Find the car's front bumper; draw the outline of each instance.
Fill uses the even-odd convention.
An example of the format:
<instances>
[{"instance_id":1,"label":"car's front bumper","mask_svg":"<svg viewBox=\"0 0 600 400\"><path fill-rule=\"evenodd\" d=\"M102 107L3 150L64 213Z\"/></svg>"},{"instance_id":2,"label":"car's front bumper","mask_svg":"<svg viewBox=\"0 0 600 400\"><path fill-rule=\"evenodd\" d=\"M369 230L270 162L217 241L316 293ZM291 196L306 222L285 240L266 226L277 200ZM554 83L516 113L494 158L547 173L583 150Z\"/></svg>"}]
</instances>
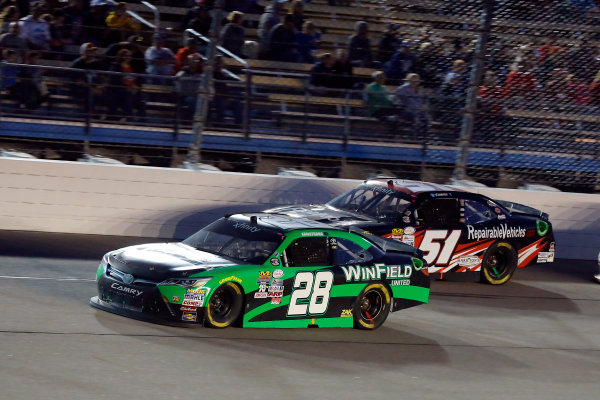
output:
<instances>
[{"instance_id":1,"label":"car's front bumper","mask_svg":"<svg viewBox=\"0 0 600 400\"><path fill-rule=\"evenodd\" d=\"M124 316L144 321L157 323L177 325L195 325L202 324L204 319L204 308L197 308L193 310L182 311L180 305L171 303L161 295L156 284L149 282L134 282L130 284L126 284L104 274L97 279L98 295L90 298L90 305L99 309Z\"/></svg>"}]
</instances>

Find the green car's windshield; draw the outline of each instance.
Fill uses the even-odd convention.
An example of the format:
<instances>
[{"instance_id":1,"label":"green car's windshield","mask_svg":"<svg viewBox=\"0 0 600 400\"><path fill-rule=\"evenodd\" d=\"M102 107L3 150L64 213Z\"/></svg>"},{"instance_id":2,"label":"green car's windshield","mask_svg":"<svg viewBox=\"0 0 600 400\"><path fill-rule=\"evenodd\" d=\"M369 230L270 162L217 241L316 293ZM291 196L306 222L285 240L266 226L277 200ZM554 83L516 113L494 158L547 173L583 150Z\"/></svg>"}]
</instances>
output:
<instances>
[{"instance_id":1,"label":"green car's windshield","mask_svg":"<svg viewBox=\"0 0 600 400\"><path fill-rule=\"evenodd\" d=\"M360 214L365 215L380 221L391 222L395 222L401 214L405 212L411 204L410 197L405 193L393 190L386 187L367 185L361 185L341 195L327 203L328 205L338 209Z\"/></svg>"},{"instance_id":2,"label":"green car's windshield","mask_svg":"<svg viewBox=\"0 0 600 400\"><path fill-rule=\"evenodd\" d=\"M183 243L199 250L204 251L231 259L242 264L263 264L266 260L283 240L284 235L280 232L237 220L224 218L217 221L211 224L184 240Z\"/></svg>"}]
</instances>

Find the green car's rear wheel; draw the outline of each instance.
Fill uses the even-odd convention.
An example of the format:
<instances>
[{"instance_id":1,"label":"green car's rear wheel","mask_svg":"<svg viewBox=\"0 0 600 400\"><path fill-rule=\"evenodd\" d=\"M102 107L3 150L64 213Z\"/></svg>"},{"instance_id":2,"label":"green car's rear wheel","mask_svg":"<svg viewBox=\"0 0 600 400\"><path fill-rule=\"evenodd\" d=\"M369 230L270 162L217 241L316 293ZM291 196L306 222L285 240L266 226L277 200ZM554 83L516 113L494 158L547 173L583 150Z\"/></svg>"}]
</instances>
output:
<instances>
[{"instance_id":1,"label":"green car's rear wheel","mask_svg":"<svg viewBox=\"0 0 600 400\"><path fill-rule=\"evenodd\" d=\"M208 327L217 328L225 328L231 325L237 321L241 312L243 304L243 295L239 286L232 282L226 282L215 290L208 302L206 309L206 314L205 323Z\"/></svg>"},{"instance_id":2,"label":"green car's rear wheel","mask_svg":"<svg viewBox=\"0 0 600 400\"><path fill-rule=\"evenodd\" d=\"M369 330L376 329L384 323L389 313L391 304L391 295L389 289L381 283L374 283L366 286L358 297L353 310L354 324L356 328Z\"/></svg>"},{"instance_id":3,"label":"green car's rear wheel","mask_svg":"<svg viewBox=\"0 0 600 400\"><path fill-rule=\"evenodd\" d=\"M518 260L518 256L513 246L507 242L498 242L491 245L485 253L481 267L481 271L480 280L485 283L496 285L506 283L512 276L517 266Z\"/></svg>"}]
</instances>

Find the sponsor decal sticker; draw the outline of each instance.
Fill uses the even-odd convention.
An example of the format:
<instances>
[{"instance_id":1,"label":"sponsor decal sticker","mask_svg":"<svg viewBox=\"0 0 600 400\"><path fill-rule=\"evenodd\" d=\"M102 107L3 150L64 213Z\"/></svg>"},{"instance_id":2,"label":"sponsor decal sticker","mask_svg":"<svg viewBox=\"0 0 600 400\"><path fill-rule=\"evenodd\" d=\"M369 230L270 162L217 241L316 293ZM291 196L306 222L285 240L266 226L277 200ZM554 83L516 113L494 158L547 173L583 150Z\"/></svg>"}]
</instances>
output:
<instances>
[{"instance_id":1,"label":"sponsor decal sticker","mask_svg":"<svg viewBox=\"0 0 600 400\"><path fill-rule=\"evenodd\" d=\"M324 236L324 233L322 232L303 232L302 231L301 236L306 237L317 237Z\"/></svg>"},{"instance_id":2,"label":"sponsor decal sticker","mask_svg":"<svg viewBox=\"0 0 600 400\"><path fill-rule=\"evenodd\" d=\"M501 220L505 220L506 218L506 216L502 214L500 214L499 216L498 214L498 219Z\"/></svg>"},{"instance_id":3,"label":"sponsor decal sticker","mask_svg":"<svg viewBox=\"0 0 600 400\"><path fill-rule=\"evenodd\" d=\"M198 307L202 307L203 303L207 290L204 288L200 289L188 289L186 295L185 293L184 299L182 303L183 306Z\"/></svg>"},{"instance_id":4,"label":"sponsor decal sticker","mask_svg":"<svg viewBox=\"0 0 600 400\"><path fill-rule=\"evenodd\" d=\"M413 235L416 231L417 230L413 227L406 227L404 230L404 234L409 235Z\"/></svg>"},{"instance_id":5,"label":"sponsor decal sticker","mask_svg":"<svg viewBox=\"0 0 600 400\"><path fill-rule=\"evenodd\" d=\"M281 298L275 298L271 299L271 304L276 305L281 304Z\"/></svg>"},{"instance_id":6,"label":"sponsor decal sticker","mask_svg":"<svg viewBox=\"0 0 600 400\"><path fill-rule=\"evenodd\" d=\"M183 321L196 322L197 320L197 312L184 312L182 315L182 319Z\"/></svg>"},{"instance_id":7,"label":"sponsor decal sticker","mask_svg":"<svg viewBox=\"0 0 600 400\"><path fill-rule=\"evenodd\" d=\"M270 261L271 265L275 266L279 266L280 264L280 260L277 258L271 258Z\"/></svg>"},{"instance_id":8,"label":"sponsor decal sticker","mask_svg":"<svg viewBox=\"0 0 600 400\"><path fill-rule=\"evenodd\" d=\"M180 307L180 311L185 312L185 311L190 312L196 312L197 310L197 308L196 307L182 306Z\"/></svg>"},{"instance_id":9,"label":"sponsor decal sticker","mask_svg":"<svg viewBox=\"0 0 600 400\"><path fill-rule=\"evenodd\" d=\"M279 279L279 278L283 277L284 273L285 272L281 269L275 269L277 270L273 271L273 278Z\"/></svg>"},{"instance_id":10,"label":"sponsor decal sticker","mask_svg":"<svg viewBox=\"0 0 600 400\"><path fill-rule=\"evenodd\" d=\"M402 220L403 220L404 223L410 223L410 217L408 216L403 216Z\"/></svg>"},{"instance_id":11,"label":"sponsor decal sticker","mask_svg":"<svg viewBox=\"0 0 600 400\"><path fill-rule=\"evenodd\" d=\"M411 246L414 246L415 240L415 239L413 235L408 235L404 234L402 238L402 242Z\"/></svg>"},{"instance_id":12,"label":"sponsor decal sticker","mask_svg":"<svg viewBox=\"0 0 600 400\"><path fill-rule=\"evenodd\" d=\"M517 238L525 237L526 233L526 229L519 227L510 227L506 224L500 224L499 226L490 228L475 229L475 227L471 225L467 225L468 240L496 239Z\"/></svg>"},{"instance_id":13,"label":"sponsor decal sticker","mask_svg":"<svg viewBox=\"0 0 600 400\"><path fill-rule=\"evenodd\" d=\"M391 235L402 235L404 231L402 228L394 228L391 233L393 234Z\"/></svg>"},{"instance_id":14,"label":"sponsor decal sticker","mask_svg":"<svg viewBox=\"0 0 600 400\"><path fill-rule=\"evenodd\" d=\"M555 250L555 242L551 242L549 246L549 250L550 252L554 252Z\"/></svg>"},{"instance_id":15,"label":"sponsor decal sticker","mask_svg":"<svg viewBox=\"0 0 600 400\"><path fill-rule=\"evenodd\" d=\"M175 303L179 303L180 299L179 296L172 296L171 302Z\"/></svg>"},{"instance_id":16,"label":"sponsor decal sticker","mask_svg":"<svg viewBox=\"0 0 600 400\"><path fill-rule=\"evenodd\" d=\"M231 276L224 278L219 281L219 285L220 284L230 281L234 281L240 283L242 283L242 279L239 278L235 276Z\"/></svg>"},{"instance_id":17,"label":"sponsor decal sticker","mask_svg":"<svg viewBox=\"0 0 600 400\"><path fill-rule=\"evenodd\" d=\"M539 252L537 258L537 263L544 263L548 262L548 252Z\"/></svg>"},{"instance_id":18,"label":"sponsor decal sticker","mask_svg":"<svg viewBox=\"0 0 600 400\"><path fill-rule=\"evenodd\" d=\"M481 261L479 257L477 256L463 256L458 258L457 264L460 266L468 266L466 267L474 266L478 265Z\"/></svg>"},{"instance_id":19,"label":"sponsor decal sticker","mask_svg":"<svg viewBox=\"0 0 600 400\"><path fill-rule=\"evenodd\" d=\"M372 266L345 266L341 267L344 273L347 282L356 281L360 281L377 280L381 279L381 275L385 272L387 280L388 279L411 278L413 268L410 264L402 265L387 265L380 263L382 264L375 264Z\"/></svg>"},{"instance_id":20,"label":"sponsor decal sticker","mask_svg":"<svg viewBox=\"0 0 600 400\"><path fill-rule=\"evenodd\" d=\"M267 292L256 292L254 296L255 299L266 298L267 298Z\"/></svg>"},{"instance_id":21,"label":"sponsor decal sticker","mask_svg":"<svg viewBox=\"0 0 600 400\"><path fill-rule=\"evenodd\" d=\"M234 223L233 227L237 229L247 230L248 231L254 233L261 231L261 229L255 226L249 225L245 223L239 222L235 223Z\"/></svg>"},{"instance_id":22,"label":"sponsor decal sticker","mask_svg":"<svg viewBox=\"0 0 600 400\"><path fill-rule=\"evenodd\" d=\"M340 317L351 317L353 316L352 311L352 309L342 309Z\"/></svg>"}]
</instances>

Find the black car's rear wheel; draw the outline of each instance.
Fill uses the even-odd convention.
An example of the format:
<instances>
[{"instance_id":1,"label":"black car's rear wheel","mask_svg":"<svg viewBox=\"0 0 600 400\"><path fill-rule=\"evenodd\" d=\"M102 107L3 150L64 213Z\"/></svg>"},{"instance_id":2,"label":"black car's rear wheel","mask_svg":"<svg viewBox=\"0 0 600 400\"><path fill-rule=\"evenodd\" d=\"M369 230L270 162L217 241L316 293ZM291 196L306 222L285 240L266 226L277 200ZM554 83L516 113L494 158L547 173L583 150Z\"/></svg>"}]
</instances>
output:
<instances>
[{"instance_id":1,"label":"black car's rear wheel","mask_svg":"<svg viewBox=\"0 0 600 400\"><path fill-rule=\"evenodd\" d=\"M209 300L206 309L206 314L205 323L208 327L217 328L225 328L236 322L240 316L243 304L243 295L239 286L232 282L227 282L218 287Z\"/></svg>"},{"instance_id":2,"label":"black car's rear wheel","mask_svg":"<svg viewBox=\"0 0 600 400\"><path fill-rule=\"evenodd\" d=\"M354 324L356 328L369 330L376 329L384 323L389 313L391 304L391 294L387 287L379 283L370 284L362 291L358 297L353 310Z\"/></svg>"},{"instance_id":3,"label":"black car's rear wheel","mask_svg":"<svg viewBox=\"0 0 600 400\"><path fill-rule=\"evenodd\" d=\"M489 247L484 256L481 268L480 280L485 283L496 285L503 284L510 280L517 266L518 260L517 252L511 244L507 242L496 242Z\"/></svg>"}]
</instances>

